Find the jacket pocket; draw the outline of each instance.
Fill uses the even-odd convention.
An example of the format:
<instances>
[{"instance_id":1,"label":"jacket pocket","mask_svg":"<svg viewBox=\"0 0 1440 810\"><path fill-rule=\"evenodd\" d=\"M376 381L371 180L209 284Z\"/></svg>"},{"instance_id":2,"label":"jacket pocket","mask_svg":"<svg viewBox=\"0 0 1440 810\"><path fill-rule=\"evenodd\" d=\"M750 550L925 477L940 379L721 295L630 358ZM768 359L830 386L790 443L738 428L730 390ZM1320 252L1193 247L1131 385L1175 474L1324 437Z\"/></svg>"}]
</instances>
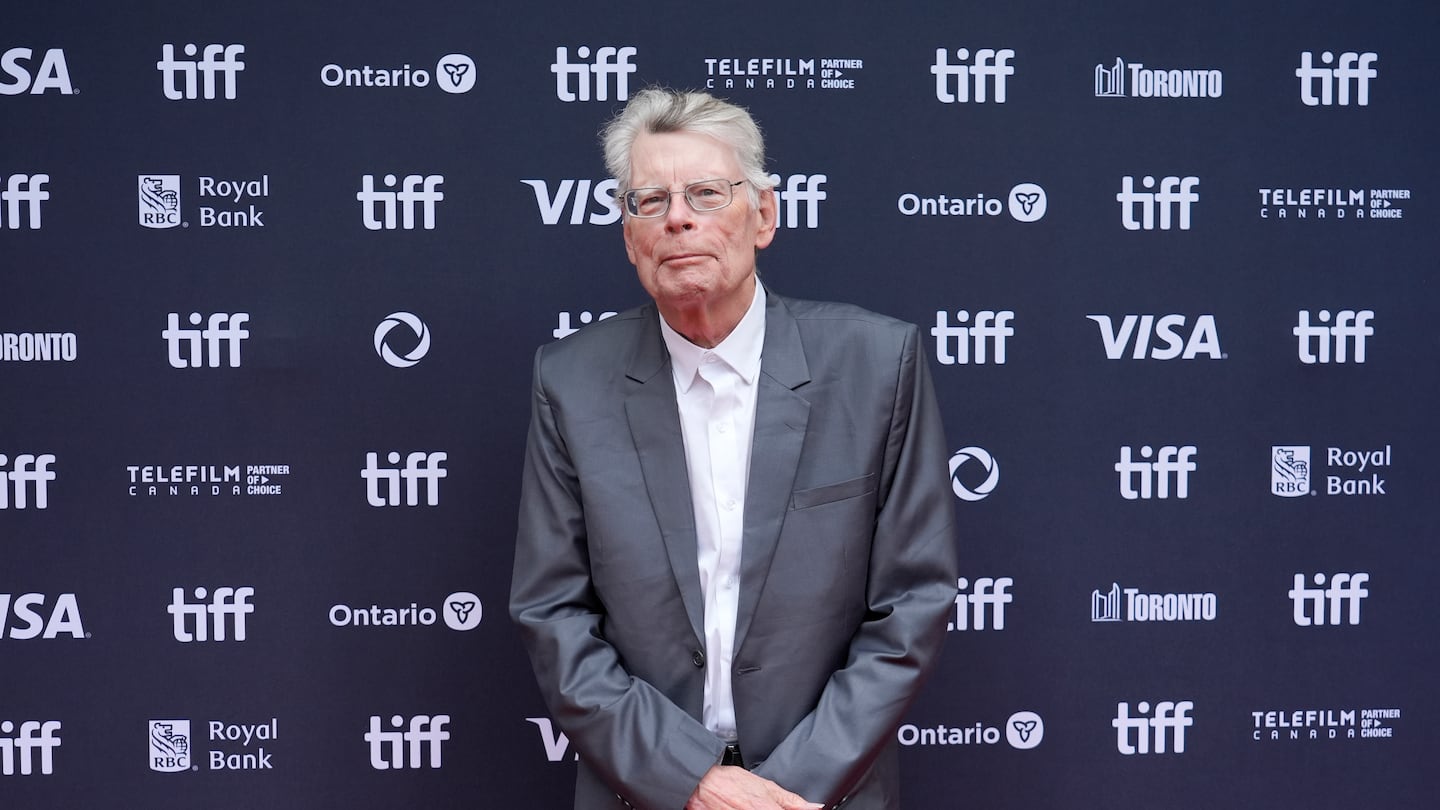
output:
<instances>
[{"instance_id":1,"label":"jacket pocket","mask_svg":"<svg viewBox=\"0 0 1440 810\"><path fill-rule=\"evenodd\" d=\"M791 509L795 510L809 508L864 495L874 492L876 488L877 474L873 472L860 477L832 484L792 492Z\"/></svg>"}]
</instances>

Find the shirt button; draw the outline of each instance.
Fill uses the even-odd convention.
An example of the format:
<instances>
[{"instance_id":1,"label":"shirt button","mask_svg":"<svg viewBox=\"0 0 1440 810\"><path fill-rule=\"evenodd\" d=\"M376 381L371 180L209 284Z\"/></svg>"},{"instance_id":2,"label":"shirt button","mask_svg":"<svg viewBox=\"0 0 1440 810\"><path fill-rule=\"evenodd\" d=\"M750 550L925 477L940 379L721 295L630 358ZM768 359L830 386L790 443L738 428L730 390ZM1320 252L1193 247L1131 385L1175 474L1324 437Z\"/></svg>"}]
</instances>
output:
<instances>
[{"instance_id":1,"label":"shirt button","mask_svg":"<svg viewBox=\"0 0 1440 810\"><path fill-rule=\"evenodd\" d=\"M734 499L727 499L723 504L724 508L728 511L733 511L737 505L737 501Z\"/></svg>"},{"instance_id":2,"label":"shirt button","mask_svg":"<svg viewBox=\"0 0 1440 810\"><path fill-rule=\"evenodd\" d=\"M716 428L718 432L723 434L728 432L729 427L728 423L719 423Z\"/></svg>"},{"instance_id":3,"label":"shirt button","mask_svg":"<svg viewBox=\"0 0 1440 810\"><path fill-rule=\"evenodd\" d=\"M692 651L692 663L697 667L704 667L705 663L705 657L703 652L699 650Z\"/></svg>"},{"instance_id":4,"label":"shirt button","mask_svg":"<svg viewBox=\"0 0 1440 810\"><path fill-rule=\"evenodd\" d=\"M717 358L713 353L706 352L703 356L703 362L708 364L716 362Z\"/></svg>"}]
</instances>

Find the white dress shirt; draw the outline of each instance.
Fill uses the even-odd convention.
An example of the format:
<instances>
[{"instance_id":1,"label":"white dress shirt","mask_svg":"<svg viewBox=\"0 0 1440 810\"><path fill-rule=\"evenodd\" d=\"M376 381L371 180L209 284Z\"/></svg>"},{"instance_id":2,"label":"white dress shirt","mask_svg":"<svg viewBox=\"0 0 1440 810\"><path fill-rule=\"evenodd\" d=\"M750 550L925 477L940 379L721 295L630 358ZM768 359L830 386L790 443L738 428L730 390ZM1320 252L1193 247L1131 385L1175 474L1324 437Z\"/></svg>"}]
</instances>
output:
<instances>
[{"instance_id":1,"label":"white dress shirt","mask_svg":"<svg viewBox=\"0 0 1440 810\"><path fill-rule=\"evenodd\" d=\"M765 326L765 293L757 279L751 305L735 329L714 349L704 349L688 341L660 318L662 333L670 355L684 442L697 532L699 578L704 600L705 661L706 673L702 719L705 726L723 739L734 741L737 735L731 680L738 605L741 553L745 500Z\"/></svg>"}]
</instances>

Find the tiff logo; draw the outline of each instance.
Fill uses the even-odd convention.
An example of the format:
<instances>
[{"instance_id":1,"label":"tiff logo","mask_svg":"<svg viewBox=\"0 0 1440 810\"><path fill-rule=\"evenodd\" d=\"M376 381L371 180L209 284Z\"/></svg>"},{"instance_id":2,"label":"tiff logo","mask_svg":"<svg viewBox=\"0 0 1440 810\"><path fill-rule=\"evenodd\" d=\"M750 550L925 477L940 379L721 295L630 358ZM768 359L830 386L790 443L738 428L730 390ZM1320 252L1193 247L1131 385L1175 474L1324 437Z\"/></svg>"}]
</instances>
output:
<instances>
[{"instance_id":1,"label":"tiff logo","mask_svg":"<svg viewBox=\"0 0 1440 810\"><path fill-rule=\"evenodd\" d=\"M423 767L425 746L429 747L428 768L439 769L442 764L442 743L452 736L444 728L450 721L450 715L417 715L409 719L407 730L401 731L407 722L400 714L390 717L390 725L394 731L382 731L380 716L369 717L369 729L363 738L370 744L370 765L377 770L400 769L417 769Z\"/></svg>"},{"instance_id":2,"label":"tiff logo","mask_svg":"<svg viewBox=\"0 0 1440 810\"><path fill-rule=\"evenodd\" d=\"M563 339L578 331L580 327L573 325L570 311L560 311L558 318L558 326L552 330L552 336L557 339ZM585 309L578 314L579 325L583 326L591 323L605 320L617 314L613 311L604 311L596 315Z\"/></svg>"},{"instance_id":3,"label":"tiff logo","mask_svg":"<svg viewBox=\"0 0 1440 810\"><path fill-rule=\"evenodd\" d=\"M405 496L404 505L413 507L419 505L419 494L423 479L427 506L438 506L439 480L448 476L448 471L441 466L449 458L446 452L409 452L403 469L379 467L377 452L366 452L366 466L360 474L367 481L367 500L370 505L376 507L401 506L401 481L404 481ZM386 457L392 466L400 463L400 453L392 451ZM380 490L382 479L385 483L384 493Z\"/></svg>"},{"instance_id":4,"label":"tiff logo","mask_svg":"<svg viewBox=\"0 0 1440 810\"><path fill-rule=\"evenodd\" d=\"M1117 750L1124 755L1147 754L1152 753L1151 739L1153 735L1153 753L1162 754L1167 752L1167 744L1173 740L1172 751L1177 754L1185 752L1185 729L1195 724L1189 713L1194 709L1193 701L1163 701L1156 703L1153 717L1146 717L1151 708L1148 702L1142 701L1137 705L1138 715L1130 717L1128 702L1120 702L1117 707L1117 715L1111 725L1117 729Z\"/></svg>"},{"instance_id":5,"label":"tiff logo","mask_svg":"<svg viewBox=\"0 0 1440 810\"><path fill-rule=\"evenodd\" d=\"M423 208L421 220L423 229L435 229L435 211L437 203L444 199L444 194L437 189L444 181L443 175L408 175L403 179L402 191L376 191L374 185L374 175L362 175L362 188L356 195L356 199L361 202L365 229L373 230L402 228L408 230L415 228L417 206ZM388 174L383 177L385 188L394 189L397 182L397 175ZM397 227L396 214L397 206L401 212L401 223Z\"/></svg>"},{"instance_id":6,"label":"tiff logo","mask_svg":"<svg viewBox=\"0 0 1440 810\"><path fill-rule=\"evenodd\" d=\"M61 745L61 739L56 735L62 724L58 721L26 721L19 724L18 737L0 736L0 775L10 776L17 773L17 759L19 775L30 775L34 772L35 758L38 751L40 763L40 774L47 775L53 774L53 750ZM0 734L8 735L16 733L16 724L7 720L0 723Z\"/></svg>"},{"instance_id":7,"label":"tiff logo","mask_svg":"<svg viewBox=\"0 0 1440 810\"><path fill-rule=\"evenodd\" d=\"M10 461L5 454L0 453L0 509L24 510L33 503L35 509L44 509L48 507L48 482L56 480L56 474L50 467L56 460L55 454L19 454L14 457L11 469L8 473L3 469ZM33 490L33 499L29 496Z\"/></svg>"},{"instance_id":8,"label":"tiff logo","mask_svg":"<svg viewBox=\"0 0 1440 810\"><path fill-rule=\"evenodd\" d=\"M1369 80L1377 77L1377 71L1372 67L1378 58L1375 52L1342 52L1337 67L1313 67L1312 51L1304 51L1301 55L1301 63L1294 73L1300 80L1302 102L1308 106L1349 106L1351 97L1350 92L1351 82L1355 82L1356 90L1356 106L1369 106ZM1331 51L1323 51L1320 56L1321 63L1326 66L1334 64L1336 59ZM1318 84L1320 93L1317 98L1314 91Z\"/></svg>"},{"instance_id":9,"label":"tiff logo","mask_svg":"<svg viewBox=\"0 0 1440 810\"><path fill-rule=\"evenodd\" d=\"M1318 573L1313 576L1314 588L1307 587L1305 574L1297 573L1294 577L1292 589L1288 593L1293 603L1293 619L1296 625L1303 627L1314 626L1341 625L1342 608L1349 606L1344 612L1349 625L1359 625L1361 617L1361 602L1370 592L1363 586L1371 579L1367 573L1337 573L1331 576L1329 586L1325 588L1326 575ZM1327 621L1326 603L1329 607Z\"/></svg>"},{"instance_id":10,"label":"tiff logo","mask_svg":"<svg viewBox=\"0 0 1440 810\"><path fill-rule=\"evenodd\" d=\"M1119 492L1126 500L1143 499L1166 499L1170 497L1172 476L1175 482L1174 497L1185 500L1188 496L1188 475L1198 468L1192 459L1196 453L1196 446L1161 446L1157 457L1149 444L1140 448L1141 461L1133 460L1131 446L1121 446L1119 460L1113 467L1119 475Z\"/></svg>"},{"instance_id":11,"label":"tiff logo","mask_svg":"<svg viewBox=\"0 0 1440 810\"><path fill-rule=\"evenodd\" d=\"M935 77L935 94L938 101L945 103L968 103L971 99L971 81L974 86L974 102L981 103L987 102L988 88L993 83L994 90L993 97L995 103L1006 103L1006 77L1013 75L1015 71L1008 61L1015 56L1014 50L1007 48L997 50L986 48L976 50L973 65L966 65L965 61L971 57L967 48L956 49L955 54L960 62L953 64L948 63L948 49L938 48L936 52L936 60L930 71Z\"/></svg>"},{"instance_id":12,"label":"tiff logo","mask_svg":"<svg viewBox=\"0 0 1440 810\"><path fill-rule=\"evenodd\" d=\"M1180 230L1189 230L1191 226L1191 205L1199 201L1199 195L1193 190L1199 185L1198 177L1192 176L1181 177L1165 176L1159 182L1159 191L1134 191L1134 177L1125 175L1122 179L1122 189L1115 197L1122 207L1122 224L1128 230L1154 230L1157 226L1156 211L1158 207L1158 230L1171 230L1173 220ZM1146 175L1140 180L1144 189L1153 189L1157 186L1154 176ZM1172 217L1172 211L1177 211L1179 215ZM1141 217L1136 219L1137 210Z\"/></svg>"},{"instance_id":13,"label":"tiff logo","mask_svg":"<svg viewBox=\"0 0 1440 810\"><path fill-rule=\"evenodd\" d=\"M1374 315L1372 310L1341 310L1335 313L1334 325L1329 325L1332 316L1329 310L1322 309L1318 313L1319 325L1311 326L1309 310L1299 310L1297 326L1291 331L1298 339L1298 358L1305 364L1332 363L1332 337L1333 341L1333 362L1346 364L1350 345L1354 345L1353 358L1355 363L1366 363L1365 348L1366 338L1374 334L1374 329L1369 324Z\"/></svg>"},{"instance_id":14,"label":"tiff logo","mask_svg":"<svg viewBox=\"0 0 1440 810\"><path fill-rule=\"evenodd\" d=\"M179 642L226 641L229 634L238 643L246 640L246 615L254 612L254 605L248 601L256 593L253 587L246 586L237 588L225 587L216 588L208 604L203 601L207 595L205 587L196 587L193 592L199 602L192 604L186 602L185 589L178 587L172 588L172 602L166 609L173 617L173 636ZM234 632L227 633L227 624Z\"/></svg>"},{"instance_id":15,"label":"tiff logo","mask_svg":"<svg viewBox=\"0 0 1440 810\"><path fill-rule=\"evenodd\" d=\"M50 179L49 174L12 174L7 178L3 188L0 188L0 206L4 219L0 224L5 228L16 230L22 228L22 219L28 221L28 229L40 229L42 224L41 203L50 199L50 193L43 188ZM22 217L22 210L26 212L26 216Z\"/></svg>"},{"instance_id":16,"label":"tiff logo","mask_svg":"<svg viewBox=\"0 0 1440 810\"><path fill-rule=\"evenodd\" d=\"M770 178L775 187L776 200L777 228L787 228L792 229L801 227L801 219L800 208L804 205L804 228L813 229L818 227L819 202L827 199L828 194L819 187L829 180L826 174L792 174L785 179L782 190L781 175L771 173Z\"/></svg>"},{"instance_id":17,"label":"tiff logo","mask_svg":"<svg viewBox=\"0 0 1440 810\"><path fill-rule=\"evenodd\" d=\"M216 73L224 75L224 98L231 100L236 99L236 80L238 72L244 70L244 64L238 57L246 51L243 45L230 45L210 44L205 46L200 60L176 58L174 44L162 45L162 58L155 65L162 74L164 96L170 100L191 100L203 97L208 100L216 99ZM200 52L195 44L186 44L182 50L187 57L194 57ZM197 89L197 73L201 79Z\"/></svg>"},{"instance_id":18,"label":"tiff logo","mask_svg":"<svg viewBox=\"0 0 1440 810\"><path fill-rule=\"evenodd\" d=\"M995 364L1006 364L1006 338L1014 335L1014 329L1008 325L1015 315L1011 310L996 311L984 310L975 313L973 326L965 326L971 314L963 309L956 312L956 325L950 325L948 312L944 310L937 311L935 324L929 332L935 337L936 356L939 363L947 365L972 363L985 364L991 355Z\"/></svg>"},{"instance_id":19,"label":"tiff logo","mask_svg":"<svg viewBox=\"0 0 1440 810\"><path fill-rule=\"evenodd\" d=\"M946 629L954 631L987 630L987 615L990 627L996 630L1005 630L1005 605L1013 602L1013 595L1006 590L1013 585L1013 577L988 578L984 577L975 579L973 590L967 594L966 590L970 583L967 578L958 578L958 592L955 598L955 619Z\"/></svg>"},{"instance_id":20,"label":"tiff logo","mask_svg":"<svg viewBox=\"0 0 1440 810\"><path fill-rule=\"evenodd\" d=\"M241 366L241 342L250 336L250 332L241 327L250 320L248 313L216 313L209 315L206 328L180 328L179 313L168 313L168 325L161 335L167 341L169 365L177 369L201 367L202 363L211 368L220 367L222 355L231 369ZM204 318L199 312L192 312L188 317L188 322L193 326L198 327ZM227 345L228 351L222 352L222 343Z\"/></svg>"},{"instance_id":21,"label":"tiff logo","mask_svg":"<svg viewBox=\"0 0 1440 810\"><path fill-rule=\"evenodd\" d=\"M556 58L550 69L556 76L556 94L558 99L565 102L592 101L592 75L594 88L593 101L610 101L610 77L614 77L616 91L615 100L624 101L628 99L628 76L636 71L636 65L629 60L637 54L637 48L630 46L619 47L605 46L595 49L593 62L569 62L568 48L561 46L555 49ZM576 49L576 56L583 61L591 58L591 49L585 45Z\"/></svg>"}]
</instances>

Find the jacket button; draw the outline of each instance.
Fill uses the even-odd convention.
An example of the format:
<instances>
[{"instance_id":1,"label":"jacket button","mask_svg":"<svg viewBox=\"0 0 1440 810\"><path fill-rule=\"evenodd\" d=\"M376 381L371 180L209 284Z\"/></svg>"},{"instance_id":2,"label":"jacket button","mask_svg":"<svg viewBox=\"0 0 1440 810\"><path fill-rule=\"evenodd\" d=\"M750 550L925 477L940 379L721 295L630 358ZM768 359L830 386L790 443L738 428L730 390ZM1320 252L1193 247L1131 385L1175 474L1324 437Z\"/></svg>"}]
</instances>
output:
<instances>
[{"instance_id":1,"label":"jacket button","mask_svg":"<svg viewBox=\"0 0 1440 810\"><path fill-rule=\"evenodd\" d=\"M697 667L705 667L705 657L703 651L699 650L695 650L692 654L692 663Z\"/></svg>"}]
</instances>

